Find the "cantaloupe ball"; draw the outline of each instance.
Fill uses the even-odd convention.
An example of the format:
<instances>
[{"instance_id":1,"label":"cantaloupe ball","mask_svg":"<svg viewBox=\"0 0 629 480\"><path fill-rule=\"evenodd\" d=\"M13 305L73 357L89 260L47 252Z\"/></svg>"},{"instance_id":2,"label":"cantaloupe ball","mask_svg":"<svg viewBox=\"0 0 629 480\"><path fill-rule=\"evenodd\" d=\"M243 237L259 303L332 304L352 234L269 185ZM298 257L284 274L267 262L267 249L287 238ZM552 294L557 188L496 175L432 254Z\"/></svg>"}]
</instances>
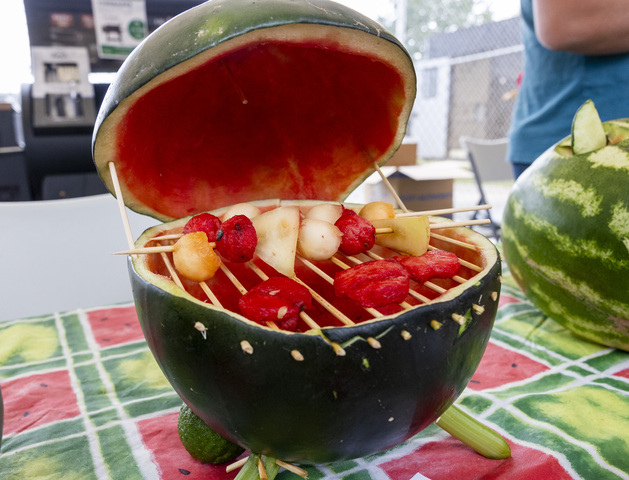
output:
<instances>
[{"instance_id":1,"label":"cantaloupe ball","mask_svg":"<svg viewBox=\"0 0 629 480\"><path fill-rule=\"evenodd\" d=\"M175 243L173 253L173 259L175 267L182 276L190 280L198 282L206 281L214 276L221 264L220 258L209 243L208 238L205 232L193 232L184 235Z\"/></svg>"},{"instance_id":2,"label":"cantaloupe ball","mask_svg":"<svg viewBox=\"0 0 629 480\"><path fill-rule=\"evenodd\" d=\"M362 208L359 213L360 216L372 222L377 219L390 218L394 218L395 216L394 208L390 203L382 201L376 201L365 204Z\"/></svg>"},{"instance_id":3,"label":"cantaloupe ball","mask_svg":"<svg viewBox=\"0 0 629 480\"><path fill-rule=\"evenodd\" d=\"M337 252L341 242L342 234L339 228L329 222L322 220L310 218L306 218L302 220L299 231L297 248L301 255L307 259L316 261L329 259Z\"/></svg>"},{"instance_id":4,"label":"cantaloupe ball","mask_svg":"<svg viewBox=\"0 0 629 480\"><path fill-rule=\"evenodd\" d=\"M343 209L342 204L322 203L314 206L306 213L305 217L308 218L326 221L327 222L333 225L340 217L342 213Z\"/></svg>"},{"instance_id":5,"label":"cantaloupe ball","mask_svg":"<svg viewBox=\"0 0 629 480\"><path fill-rule=\"evenodd\" d=\"M225 212L222 218L223 222L234 216L239 215L244 215L250 219L252 219L260 214L260 209L256 206L252 204L248 203L240 203L232 206Z\"/></svg>"}]
</instances>

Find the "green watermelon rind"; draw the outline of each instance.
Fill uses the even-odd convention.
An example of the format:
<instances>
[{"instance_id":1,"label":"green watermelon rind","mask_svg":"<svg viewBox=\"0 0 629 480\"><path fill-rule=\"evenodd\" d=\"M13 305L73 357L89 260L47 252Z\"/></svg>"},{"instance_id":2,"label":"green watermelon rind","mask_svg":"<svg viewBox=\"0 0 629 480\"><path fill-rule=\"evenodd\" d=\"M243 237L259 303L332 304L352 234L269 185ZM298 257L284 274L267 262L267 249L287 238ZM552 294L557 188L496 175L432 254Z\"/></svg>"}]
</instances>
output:
<instances>
[{"instance_id":1,"label":"green watermelon rind","mask_svg":"<svg viewBox=\"0 0 629 480\"><path fill-rule=\"evenodd\" d=\"M505 258L514 277L527 296L541 311L579 336L594 342L629 351L629 194L629 141L622 141L587 154L566 156L551 147L518 179L509 197L503 218L502 235Z\"/></svg>"}]
</instances>

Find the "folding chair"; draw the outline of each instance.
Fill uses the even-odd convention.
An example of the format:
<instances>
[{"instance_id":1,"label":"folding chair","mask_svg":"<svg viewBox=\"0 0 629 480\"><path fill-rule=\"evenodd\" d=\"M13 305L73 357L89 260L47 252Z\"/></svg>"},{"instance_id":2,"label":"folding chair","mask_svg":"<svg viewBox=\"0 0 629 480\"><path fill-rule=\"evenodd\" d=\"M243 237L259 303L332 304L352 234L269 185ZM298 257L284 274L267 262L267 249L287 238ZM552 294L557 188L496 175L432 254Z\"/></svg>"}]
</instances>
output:
<instances>
[{"instance_id":1,"label":"folding chair","mask_svg":"<svg viewBox=\"0 0 629 480\"><path fill-rule=\"evenodd\" d=\"M0 202L0 224L3 228L0 240L0 320L16 319L85 307L93 307L133 300L126 264L127 256L116 256L111 253L128 248L123 224L116 199L108 193L84 197L54 200L15 202ZM160 222L152 218L132 212L128 213L134 239L145 229Z\"/></svg>"},{"instance_id":2,"label":"folding chair","mask_svg":"<svg viewBox=\"0 0 629 480\"><path fill-rule=\"evenodd\" d=\"M485 190L486 184L490 182L509 181L514 181L514 176L510 165L506 160L506 156L508 144L508 139L504 138L492 140L474 138L466 136L460 136L460 143L462 147L465 151L472 167L480 195L479 205L489 203ZM491 223L490 224L492 230L495 238L499 240L500 222L492 218L490 210L485 210L486 214ZM476 218L479 212L475 212L473 219Z\"/></svg>"}]
</instances>

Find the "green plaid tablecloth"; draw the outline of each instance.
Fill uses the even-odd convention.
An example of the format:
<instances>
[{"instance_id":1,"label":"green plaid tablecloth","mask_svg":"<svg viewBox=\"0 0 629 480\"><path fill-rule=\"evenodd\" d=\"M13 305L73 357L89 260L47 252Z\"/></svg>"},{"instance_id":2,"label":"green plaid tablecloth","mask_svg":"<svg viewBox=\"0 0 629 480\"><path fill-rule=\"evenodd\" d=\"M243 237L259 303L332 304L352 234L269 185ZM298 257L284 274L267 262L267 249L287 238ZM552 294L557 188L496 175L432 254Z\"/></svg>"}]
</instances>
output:
<instances>
[{"instance_id":1,"label":"green plaid tablecloth","mask_svg":"<svg viewBox=\"0 0 629 480\"><path fill-rule=\"evenodd\" d=\"M204 465L191 458L179 443L175 421L181 402L159 370L144 341L132 304L73 311L0 323L0 381L5 407L4 438L0 454L0 479L116 479L232 479L236 473L226 474L223 467ZM308 468L309 477L349 480L378 479L510 479L629 479L629 354L577 339L527 302L507 272L504 283L501 304L490 343L477 372L457 405L503 434L512 447L512 457L505 460L488 460L478 455L433 425L397 448L367 458ZM283 470L278 479L299 478Z\"/></svg>"}]
</instances>

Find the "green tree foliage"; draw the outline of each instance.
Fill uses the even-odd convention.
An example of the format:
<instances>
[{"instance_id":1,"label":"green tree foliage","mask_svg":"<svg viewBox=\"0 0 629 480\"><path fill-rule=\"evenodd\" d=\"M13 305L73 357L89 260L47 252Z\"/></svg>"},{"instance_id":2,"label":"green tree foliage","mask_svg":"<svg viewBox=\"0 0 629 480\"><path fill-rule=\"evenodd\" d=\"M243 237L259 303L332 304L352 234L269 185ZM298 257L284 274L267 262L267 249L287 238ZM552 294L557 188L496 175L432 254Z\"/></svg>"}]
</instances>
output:
<instances>
[{"instance_id":1,"label":"green tree foliage","mask_svg":"<svg viewBox=\"0 0 629 480\"><path fill-rule=\"evenodd\" d=\"M492 21L492 12L486 0L406 0L407 4L406 15L406 30L404 42L415 59L419 59L423 57L428 47L428 40L431 35L452 32L460 28L465 28L478 25ZM391 20L382 20L383 24L392 31L395 31L395 19Z\"/></svg>"}]
</instances>

